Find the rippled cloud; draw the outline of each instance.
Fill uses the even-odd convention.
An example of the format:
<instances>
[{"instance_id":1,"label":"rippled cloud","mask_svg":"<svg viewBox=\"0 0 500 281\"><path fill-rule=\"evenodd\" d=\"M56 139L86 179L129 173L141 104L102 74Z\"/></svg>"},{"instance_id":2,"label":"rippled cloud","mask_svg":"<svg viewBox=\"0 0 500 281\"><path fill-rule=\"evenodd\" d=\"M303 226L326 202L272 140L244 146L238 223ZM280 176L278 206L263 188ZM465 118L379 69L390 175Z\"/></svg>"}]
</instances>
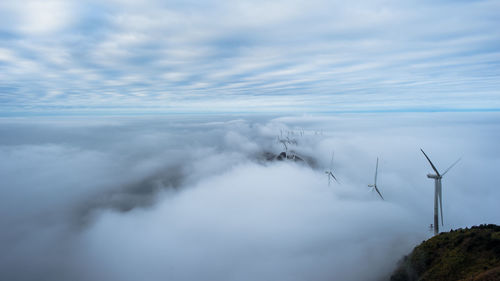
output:
<instances>
[{"instance_id":1,"label":"rippled cloud","mask_svg":"<svg viewBox=\"0 0 500 281\"><path fill-rule=\"evenodd\" d=\"M273 111L343 111L498 110L500 106L498 91L500 78L500 41L498 12L500 7L497 1L349 1L235 1L67 1L52 0L48 1L3 1L0 6L0 102L3 114L29 112L148 112Z\"/></svg>"}]
</instances>

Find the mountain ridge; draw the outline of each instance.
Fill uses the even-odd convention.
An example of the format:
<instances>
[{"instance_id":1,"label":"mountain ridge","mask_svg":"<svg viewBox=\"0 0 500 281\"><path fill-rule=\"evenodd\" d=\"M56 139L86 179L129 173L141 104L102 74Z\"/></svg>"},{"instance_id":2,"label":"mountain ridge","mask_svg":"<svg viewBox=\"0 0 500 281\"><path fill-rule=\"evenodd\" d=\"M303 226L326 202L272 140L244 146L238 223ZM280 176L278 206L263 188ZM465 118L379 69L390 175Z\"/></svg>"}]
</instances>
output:
<instances>
[{"instance_id":1,"label":"mountain ridge","mask_svg":"<svg viewBox=\"0 0 500 281\"><path fill-rule=\"evenodd\" d=\"M492 224L484 224L469 228L453 230L441 233L423 242L415 248L411 253L400 260L390 279L392 281L430 281L434 280L449 281L455 280L466 281L487 281L500 280L500 226Z\"/></svg>"}]
</instances>

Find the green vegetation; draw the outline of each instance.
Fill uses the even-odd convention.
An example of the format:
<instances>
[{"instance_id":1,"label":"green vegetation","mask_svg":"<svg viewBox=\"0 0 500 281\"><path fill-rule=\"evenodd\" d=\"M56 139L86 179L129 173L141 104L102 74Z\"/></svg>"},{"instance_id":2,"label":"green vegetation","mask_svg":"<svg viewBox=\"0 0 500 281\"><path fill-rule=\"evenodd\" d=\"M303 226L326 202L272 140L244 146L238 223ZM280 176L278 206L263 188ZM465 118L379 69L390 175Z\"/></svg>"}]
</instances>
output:
<instances>
[{"instance_id":1,"label":"green vegetation","mask_svg":"<svg viewBox=\"0 0 500 281\"><path fill-rule=\"evenodd\" d=\"M500 280L500 226L490 224L486 225L475 226L469 229L459 229L437 235L417 246L409 256L405 256L400 262L397 268L391 277L391 281L409 281L418 280L424 281L437 280L444 281L459 280L464 281L468 280L481 281Z\"/></svg>"}]
</instances>

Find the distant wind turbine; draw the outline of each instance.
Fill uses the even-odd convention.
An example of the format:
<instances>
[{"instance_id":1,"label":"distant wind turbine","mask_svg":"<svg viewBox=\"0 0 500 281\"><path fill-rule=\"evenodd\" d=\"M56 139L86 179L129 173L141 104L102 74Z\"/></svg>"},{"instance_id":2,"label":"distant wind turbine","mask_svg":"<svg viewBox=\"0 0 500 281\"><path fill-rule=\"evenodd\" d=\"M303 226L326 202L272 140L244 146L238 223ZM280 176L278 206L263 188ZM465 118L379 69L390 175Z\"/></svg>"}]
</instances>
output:
<instances>
[{"instance_id":1,"label":"distant wind turbine","mask_svg":"<svg viewBox=\"0 0 500 281\"><path fill-rule=\"evenodd\" d=\"M288 140L281 138L283 137L277 136L277 142L281 144L283 147L284 151L283 151L285 154L285 158L287 158L288 152L288 147L287 143L289 143Z\"/></svg>"},{"instance_id":2,"label":"distant wind turbine","mask_svg":"<svg viewBox=\"0 0 500 281\"><path fill-rule=\"evenodd\" d=\"M372 187L372 190L375 190L381 198L383 201L384 199L379 190L377 187L377 181L378 165L378 158L377 156L376 167L374 180L374 184L369 184L368 187Z\"/></svg>"},{"instance_id":3,"label":"distant wind turbine","mask_svg":"<svg viewBox=\"0 0 500 281\"><path fill-rule=\"evenodd\" d=\"M338 184L339 182L332 172L333 162L334 153L332 152L331 162L330 163L329 170L324 172L327 174L328 178L328 184L330 187L331 178L333 178Z\"/></svg>"},{"instance_id":4,"label":"distant wind turbine","mask_svg":"<svg viewBox=\"0 0 500 281\"><path fill-rule=\"evenodd\" d=\"M427 174L427 177L435 180L435 185L434 208L434 233L435 235L439 233L439 217L438 213L442 214L441 215L441 222L444 226L443 218L442 205L442 189L441 180L444 175L462 159L460 158L456 161L442 174L439 173L437 169L423 150L424 149L420 149L430 164L432 168L436 174ZM439 206L440 212L438 212L438 198L439 200Z\"/></svg>"}]
</instances>

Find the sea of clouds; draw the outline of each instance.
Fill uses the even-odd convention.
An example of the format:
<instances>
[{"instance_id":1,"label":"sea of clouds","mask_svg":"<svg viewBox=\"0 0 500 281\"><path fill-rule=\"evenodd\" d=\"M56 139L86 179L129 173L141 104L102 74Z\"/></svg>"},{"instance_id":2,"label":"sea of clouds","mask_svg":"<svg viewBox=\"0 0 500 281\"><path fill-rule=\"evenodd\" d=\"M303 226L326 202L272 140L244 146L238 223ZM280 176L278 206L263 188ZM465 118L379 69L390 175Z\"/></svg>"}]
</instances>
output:
<instances>
[{"instance_id":1,"label":"sea of clouds","mask_svg":"<svg viewBox=\"0 0 500 281\"><path fill-rule=\"evenodd\" d=\"M444 230L484 223L500 223L499 199L500 163L500 116L496 113L382 113L358 115L269 117L261 116L230 116L86 117L2 118L0 124L0 280L357 280L387 280L399 259L431 234L428 228L433 218L433 181L425 176L432 170L419 149L424 149L439 170L443 171L458 158L463 158L443 179ZM283 150L277 139L280 135L298 141L288 147L307 162L268 161L269 156L279 154ZM366 184L372 184L377 156L379 160L378 186L386 200L381 200ZM330 168L340 181L329 184L325 170ZM332 168L330 162L333 151L335 155Z\"/></svg>"}]
</instances>

